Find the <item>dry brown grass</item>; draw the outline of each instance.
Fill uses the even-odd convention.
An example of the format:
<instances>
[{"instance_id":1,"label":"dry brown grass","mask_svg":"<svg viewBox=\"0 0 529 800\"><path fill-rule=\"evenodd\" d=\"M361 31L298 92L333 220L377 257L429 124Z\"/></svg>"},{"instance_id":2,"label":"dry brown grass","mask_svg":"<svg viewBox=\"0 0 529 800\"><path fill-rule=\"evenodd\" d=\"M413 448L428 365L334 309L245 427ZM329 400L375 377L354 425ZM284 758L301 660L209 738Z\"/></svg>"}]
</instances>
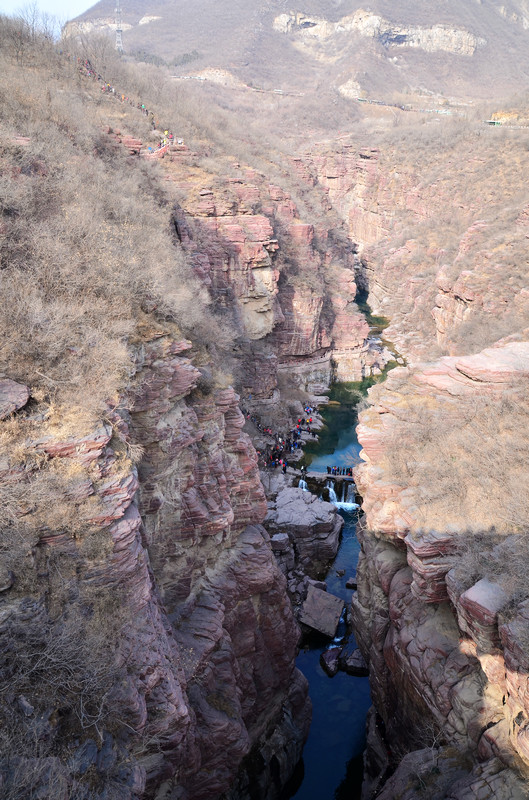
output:
<instances>
[{"instance_id":1,"label":"dry brown grass","mask_svg":"<svg viewBox=\"0 0 529 800\"><path fill-rule=\"evenodd\" d=\"M518 385L494 395L484 395L470 400L463 398L425 401L423 397L410 393L401 395L397 411L398 420L388 444L385 466L389 480L410 488L415 506L416 527L439 529L452 525L461 530L482 531L494 527L499 533L523 532L529 528L529 501L526 478L529 449L527 381L521 381Z\"/></svg>"},{"instance_id":2,"label":"dry brown grass","mask_svg":"<svg viewBox=\"0 0 529 800\"><path fill-rule=\"evenodd\" d=\"M40 389L61 405L91 407L96 415L128 379L134 368L130 342L143 312L172 323L175 334L201 330L207 342L223 339L208 311L208 297L195 280L183 252L174 245L169 225L169 208L159 188L154 191L150 165L131 162L102 135L97 107L67 81L70 67L66 62L64 78L55 81L45 66L23 71L6 58L1 72L0 169L1 184L0 263L2 267L2 292L0 298L1 363L8 376L29 384L34 392ZM26 147L16 143L17 134L30 137Z\"/></svg>"},{"instance_id":3,"label":"dry brown grass","mask_svg":"<svg viewBox=\"0 0 529 800\"><path fill-rule=\"evenodd\" d=\"M123 711L114 700L117 687L126 683L126 671L119 661L117 644L124 621L123 611L102 617L97 608L98 600L94 597L92 603L81 605L70 600L68 614L53 620L40 604L27 600L11 612L7 620L0 625L0 769L2 796L6 800L23 800L35 796L47 797L96 798L106 785L110 798L118 786L108 771L101 773L92 768L83 774L75 769L75 750L88 738L102 745L104 732L123 730Z\"/></svg>"},{"instance_id":4,"label":"dry brown grass","mask_svg":"<svg viewBox=\"0 0 529 800\"><path fill-rule=\"evenodd\" d=\"M493 529L484 531L462 534L458 537L456 553L448 559L453 563L454 576L461 591L469 588L483 578L500 585L509 599L509 607L503 610L501 614L509 616L514 612L517 605L529 597L529 586L527 582L527 573L529 566L529 539L526 532L518 535L503 536Z\"/></svg>"}]
</instances>

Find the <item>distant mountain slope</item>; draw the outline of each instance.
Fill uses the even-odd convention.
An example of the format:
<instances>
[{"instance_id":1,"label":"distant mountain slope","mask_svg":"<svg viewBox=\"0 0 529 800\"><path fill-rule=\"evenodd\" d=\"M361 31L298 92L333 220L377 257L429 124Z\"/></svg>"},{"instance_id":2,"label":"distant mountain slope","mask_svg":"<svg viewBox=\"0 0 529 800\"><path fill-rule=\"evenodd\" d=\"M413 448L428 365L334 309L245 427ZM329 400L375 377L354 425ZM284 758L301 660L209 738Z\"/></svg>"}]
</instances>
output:
<instances>
[{"instance_id":1,"label":"distant mountain slope","mask_svg":"<svg viewBox=\"0 0 529 800\"><path fill-rule=\"evenodd\" d=\"M503 3L486 0L455 0L395 3L390 0L374 0L368 6L354 0L305 0L298 8L282 0L196 0L192 3L174 0L123 0L122 7L124 49L129 53L140 51L164 59L179 74L193 74L207 67L225 68L246 82L272 87L310 90L314 84L321 81L349 96L363 95L371 98L398 93L433 93L455 98L488 98L504 96L524 88L529 80L529 3L525 0L507 0ZM70 31L106 30L110 32L115 28L114 0L103 0L68 26Z\"/></svg>"}]
</instances>

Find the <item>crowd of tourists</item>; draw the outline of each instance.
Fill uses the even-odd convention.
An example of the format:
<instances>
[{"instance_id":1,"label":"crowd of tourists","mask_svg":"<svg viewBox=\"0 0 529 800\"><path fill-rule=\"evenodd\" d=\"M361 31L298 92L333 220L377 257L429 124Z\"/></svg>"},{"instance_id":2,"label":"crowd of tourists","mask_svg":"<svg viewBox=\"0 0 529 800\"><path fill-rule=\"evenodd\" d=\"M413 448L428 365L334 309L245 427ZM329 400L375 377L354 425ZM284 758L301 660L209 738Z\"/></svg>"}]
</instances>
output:
<instances>
[{"instance_id":1,"label":"crowd of tourists","mask_svg":"<svg viewBox=\"0 0 529 800\"><path fill-rule=\"evenodd\" d=\"M353 468L349 467L329 466L327 464L326 471L327 469L327 474L332 475L342 476L353 477Z\"/></svg>"},{"instance_id":2,"label":"crowd of tourists","mask_svg":"<svg viewBox=\"0 0 529 800\"><path fill-rule=\"evenodd\" d=\"M307 417L298 417L297 424L286 433L274 432L271 427L262 425L260 418L241 406L242 413L260 432L271 438L273 442L268 442L263 450L257 450L260 464L265 467L275 469L279 467L285 474L289 464L286 457L302 449L301 433L306 432L316 438L317 434L312 426L313 418L308 416L316 410L314 407L306 406L304 410Z\"/></svg>"}]
</instances>

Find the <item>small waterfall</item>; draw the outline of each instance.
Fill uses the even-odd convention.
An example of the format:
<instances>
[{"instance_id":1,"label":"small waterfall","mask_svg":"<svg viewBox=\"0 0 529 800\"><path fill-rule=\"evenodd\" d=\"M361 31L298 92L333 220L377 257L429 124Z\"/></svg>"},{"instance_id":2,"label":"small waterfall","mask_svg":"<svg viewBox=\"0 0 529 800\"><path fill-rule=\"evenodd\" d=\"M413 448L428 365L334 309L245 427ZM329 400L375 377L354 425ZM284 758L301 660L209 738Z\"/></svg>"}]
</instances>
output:
<instances>
[{"instance_id":1,"label":"small waterfall","mask_svg":"<svg viewBox=\"0 0 529 800\"><path fill-rule=\"evenodd\" d=\"M338 499L333 481L329 479L326 483L326 487L329 492L329 502L330 502L337 507L347 511L353 511L359 508L358 503L348 501L349 493L349 488L354 485L346 481L342 481L342 499L340 502Z\"/></svg>"},{"instance_id":2,"label":"small waterfall","mask_svg":"<svg viewBox=\"0 0 529 800\"><path fill-rule=\"evenodd\" d=\"M331 480L328 480L326 484L327 489L328 487L329 495L329 502L330 502L335 505L338 505L338 499L335 491L334 484Z\"/></svg>"},{"instance_id":3,"label":"small waterfall","mask_svg":"<svg viewBox=\"0 0 529 800\"><path fill-rule=\"evenodd\" d=\"M300 479L298 485L298 487L302 489L304 491L308 491L308 487L307 483L304 479Z\"/></svg>"}]
</instances>

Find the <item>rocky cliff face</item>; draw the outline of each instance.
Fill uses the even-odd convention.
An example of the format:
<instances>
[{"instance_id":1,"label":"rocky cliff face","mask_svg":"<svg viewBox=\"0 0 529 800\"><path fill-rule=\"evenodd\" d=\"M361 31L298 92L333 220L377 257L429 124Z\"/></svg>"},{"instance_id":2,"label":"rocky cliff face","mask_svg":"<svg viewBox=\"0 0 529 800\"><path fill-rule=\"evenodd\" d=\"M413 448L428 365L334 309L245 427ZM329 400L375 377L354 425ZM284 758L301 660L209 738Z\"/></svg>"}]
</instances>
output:
<instances>
[{"instance_id":1,"label":"rocky cliff face","mask_svg":"<svg viewBox=\"0 0 529 800\"><path fill-rule=\"evenodd\" d=\"M370 391L371 408L361 415L359 433L364 464L355 470L366 516L358 575L359 590L352 604L360 645L370 665L374 701L392 748L414 750L428 742L430 750L405 761L383 792L384 797L423 797L423 780L436 787L440 797L524 797L527 762L524 734L528 710L524 695L526 669L521 644L525 639L525 594L518 582L515 561L525 548L522 534L514 533L526 517L515 486L520 462L511 456L510 432L502 426L508 401L516 405L527 384L529 347L524 341L497 346L474 356L446 359L422 369L393 371L385 384ZM409 776L414 769L422 776L410 794ZM377 779L388 765L381 758ZM524 435L519 446L526 448Z\"/></svg>"},{"instance_id":2,"label":"rocky cliff face","mask_svg":"<svg viewBox=\"0 0 529 800\"><path fill-rule=\"evenodd\" d=\"M384 361L379 348L369 348L368 329L356 306L355 253L322 211L311 223L302 218L289 194L259 174L233 165L233 177L214 178L191 164L193 156L182 146L173 148L161 162L171 201L175 248L186 254L235 343L234 362L216 363L215 345L184 341L172 316L152 313L157 301L147 297L128 343L128 368L120 389L97 424L74 408L68 413L31 394L24 384L6 379L1 382L3 507L8 509L9 546L0 577L2 608L0 634L5 644L1 675L21 675L11 682L8 707L19 756L2 771L3 789L27 783L44 792L57 783L66 797L92 788L94 797L111 790L124 800L162 793L185 800L219 796L244 797L257 791L262 798L276 797L299 758L311 716L305 681L294 665L298 634L284 577L277 564L269 534L262 525L267 509L254 449L246 433L229 369L245 393L278 413L280 371L295 376L299 386L328 385L332 374L357 379ZM324 563L336 550L339 533L335 510L329 508L321 524L316 520L302 549L307 572L314 557ZM57 674L72 669L70 698L56 695ZM137 158L142 142L115 132L111 137ZM36 739L43 755L36 763L29 743ZM55 641L66 655L57 659Z\"/></svg>"},{"instance_id":3,"label":"rocky cliff face","mask_svg":"<svg viewBox=\"0 0 529 800\"><path fill-rule=\"evenodd\" d=\"M103 776L123 798L151 795L163 784L167 796L192 798L220 796L233 783L245 755L256 745L270 755L252 775L263 783L263 797L286 779L300 755L310 716L304 680L293 667L298 631L266 531L261 525L266 509L253 446L241 429L244 422L234 390L205 387L201 373L185 355L191 343L173 339L168 332L146 330L130 389L104 425L84 435L51 431L26 445L31 451L45 453L51 469L73 474L70 502L91 530L74 537L51 529L27 555L26 562L14 562L3 587L2 635L8 638L16 625L47 625L59 641L68 620L65 590L83 607L102 602L100 629L107 628L110 601L123 629L113 645L120 681L107 687L113 695L109 703L127 723L127 733L112 734L100 717L105 756L100 743L89 738L72 757L79 767L58 772L65 786L77 791L87 770ZM27 389L12 382L3 382L4 413L27 404ZM30 722L56 713L52 696L28 703L23 712ZM13 484L24 479L12 453L4 469L4 479ZM145 451L137 473L126 453L131 442ZM65 735L65 719L42 732L56 741ZM22 423L30 432L36 421L29 413ZM53 566L62 564L58 585ZM57 767L52 757L44 767Z\"/></svg>"},{"instance_id":4,"label":"rocky cliff face","mask_svg":"<svg viewBox=\"0 0 529 800\"><path fill-rule=\"evenodd\" d=\"M373 311L392 320L386 335L400 351L417 358L430 355L433 326L430 309L434 304L435 290L427 276L416 277L422 267L420 260L415 257L418 246L414 239L410 241L402 236L404 226L427 224L446 200L436 187L421 186L421 177L414 164L392 164L389 154L369 146L358 146L345 139L335 151L326 148L308 154L306 168L315 181L328 196L330 201L345 222L350 236L358 248L357 280L361 288L369 291L369 302ZM409 334L416 331L419 324L418 310L428 337L419 339Z\"/></svg>"},{"instance_id":5,"label":"rocky cliff face","mask_svg":"<svg viewBox=\"0 0 529 800\"><path fill-rule=\"evenodd\" d=\"M450 797L526 797L527 764L524 745L527 710L523 691L526 593L520 581L526 562L524 536L528 510L517 484L527 449L524 418L528 355L525 298L525 197L512 198L515 181L504 181L495 194L489 182L489 170L497 155L483 145L471 156L466 139L459 142L458 165L463 174L455 176L450 158L446 172L431 170L428 145L421 148L422 163L386 152L342 145L339 152L311 153L307 170L324 189L358 243L362 265L358 278L369 291L370 307L392 319L386 333L411 365L390 372L384 384L369 391L369 408L361 413L358 433L364 462L355 472L366 515L353 613L360 646L369 663L376 712L369 722L368 776L364 788L365 798L380 790L383 798ZM476 190L473 198L463 199L470 175ZM520 142L512 142L511 161L518 162ZM521 655L514 656L514 630ZM479 194L484 199L479 209L474 200Z\"/></svg>"},{"instance_id":6,"label":"rocky cliff face","mask_svg":"<svg viewBox=\"0 0 529 800\"><path fill-rule=\"evenodd\" d=\"M408 359L415 361L430 360L444 354L476 352L514 332L524 330L527 321L525 255L527 213L525 196L517 194L516 171L525 168L527 158L520 133L505 142L507 152L500 154L495 143L480 129L461 132L460 137L447 129L438 140L434 129L396 147L391 139L379 148L354 145L345 137L335 152L323 146L308 154L303 169L325 193L346 224L352 240L357 244L360 259L356 274L359 285L368 290L371 309L391 320L385 334ZM452 150L457 145L457 159ZM448 136L448 146L442 139Z\"/></svg>"},{"instance_id":7,"label":"rocky cliff face","mask_svg":"<svg viewBox=\"0 0 529 800\"><path fill-rule=\"evenodd\" d=\"M325 197L315 196L314 222L304 220L289 194L254 170L243 170L235 164L228 180L221 182L209 175L207 188L195 182L195 190L187 191L175 211L176 230L183 247L193 255L196 271L225 313L241 342L241 388L256 401L278 401L277 374L284 374L305 390L329 385L333 375L345 380L358 380L384 366L385 359L381 348L368 341L369 329L355 303L357 258L339 219L329 208ZM176 152L168 157L174 162L166 167L173 180L181 183L189 170L176 147ZM297 170L304 169L298 160Z\"/></svg>"},{"instance_id":8,"label":"rocky cliff face","mask_svg":"<svg viewBox=\"0 0 529 800\"><path fill-rule=\"evenodd\" d=\"M442 25L423 27L415 25L401 25L393 23L376 14L359 8L355 13L334 22L300 13L280 14L274 21L274 27L277 31L287 34L297 34L297 39L306 47L310 47L311 40L322 42L335 39L339 35L345 33L356 33L363 37L373 38L386 46L419 48L429 52L443 51L454 54L472 56L478 47L485 45L486 41L463 29Z\"/></svg>"}]
</instances>

